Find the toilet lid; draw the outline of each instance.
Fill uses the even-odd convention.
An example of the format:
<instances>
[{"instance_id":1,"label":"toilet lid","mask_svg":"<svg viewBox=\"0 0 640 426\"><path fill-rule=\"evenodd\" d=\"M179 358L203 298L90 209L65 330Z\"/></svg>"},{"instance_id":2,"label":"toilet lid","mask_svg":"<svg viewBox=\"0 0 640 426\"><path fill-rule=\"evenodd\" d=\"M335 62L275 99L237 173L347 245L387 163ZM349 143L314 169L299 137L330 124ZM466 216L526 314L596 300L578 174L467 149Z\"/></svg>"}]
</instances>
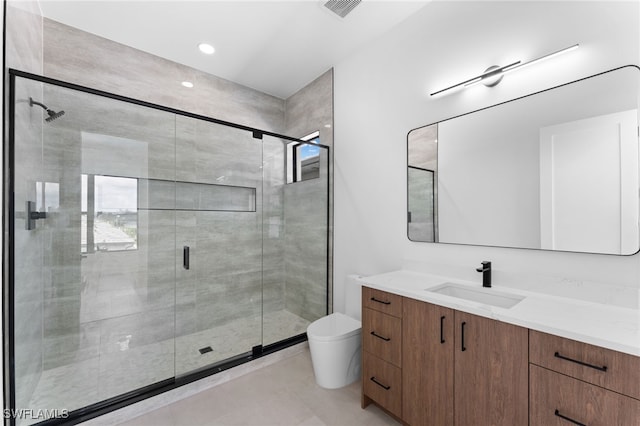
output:
<instances>
[{"instance_id":1,"label":"toilet lid","mask_svg":"<svg viewBox=\"0 0 640 426\"><path fill-rule=\"evenodd\" d=\"M361 322L341 313L337 312L321 318L315 321L308 326L307 331L308 337L318 340L337 340L353 336L361 332Z\"/></svg>"}]
</instances>

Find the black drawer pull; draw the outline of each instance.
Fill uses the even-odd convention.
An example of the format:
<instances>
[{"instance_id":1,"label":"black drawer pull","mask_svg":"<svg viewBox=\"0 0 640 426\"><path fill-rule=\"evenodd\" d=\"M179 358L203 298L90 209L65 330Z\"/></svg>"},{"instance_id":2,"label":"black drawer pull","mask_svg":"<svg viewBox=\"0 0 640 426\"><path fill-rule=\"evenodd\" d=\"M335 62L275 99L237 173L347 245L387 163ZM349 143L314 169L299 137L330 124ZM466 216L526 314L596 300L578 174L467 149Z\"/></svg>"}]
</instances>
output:
<instances>
[{"instance_id":1,"label":"black drawer pull","mask_svg":"<svg viewBox=\"0 0 640 426\"><path fill-rule=\"evenodd\" d=\"M389 301L385 301L379 300L372 296L370 300L376 302L386 305L390 305L392 303Z\"/></svg>"},{"instance_id":2,"label":"black drawer pull","mask_svg":"<svg viewBox=\"0 0 640 426\"><path fill-rule=\"evenodd\" d=\"M466 322L462 322L461 325L461 351L466 351L465 342L465 328Z\"/></svg>"},{"instance_id":3,"label":"black drawer pull","mask_svg":"<svg viewBox=\"0 0 640 426\"><path fill-rule=\"evenodd\" d=\"M392 387L388 386L387 386L381 383L377 380L376 380L375 376L374 376L369 379L386 390L388 390Z\"/></svg>"},{"instance_id":4,"label":"black drawer pull","mask_svg":"<svg viewBox=\"0 0 640 426\"><path fill-rule=\"evenodd\" d=\"M561 414L560 413L558 409L555 410L555 415L569 422L579 426L587 426L584 424L572 419Z\"/></svg>"},{"instance_id":5,"label":"black drawer pull","mask_svg":"<svg viewBox=\"0 0 640 426\"><path fill-rule=\"evenodd\" d=\"M370 334L385 341L389 341L392 339L390 338L384 337L378 334L374 331L370 331L372 332Z\"/></svg>"},{"instance_id":6,"label":"black drawer pull","mask_svg":"<svg viewBox=\"0 0 640 426\"><path fill-rule=\"evenodd\" d=\"M555 352L554 355L557 359L558 358L572 362L577 364L595 369L604 372L608 371L607 370L607 366L602 366L602 367L590 364L577 360L576 360L560 355L559 352Z\"/></svg>"},{"instance_id":7,"label":"black drawer pull","mask_svg":"<svg viewBox=\"0 0 640 426\"><path fill-rule=\"evenodd\" d=\"M445 343L444 334L444 324L445 316L441 316L440 321L440 343L443 344Z\"/></svg>"}]
</instances>

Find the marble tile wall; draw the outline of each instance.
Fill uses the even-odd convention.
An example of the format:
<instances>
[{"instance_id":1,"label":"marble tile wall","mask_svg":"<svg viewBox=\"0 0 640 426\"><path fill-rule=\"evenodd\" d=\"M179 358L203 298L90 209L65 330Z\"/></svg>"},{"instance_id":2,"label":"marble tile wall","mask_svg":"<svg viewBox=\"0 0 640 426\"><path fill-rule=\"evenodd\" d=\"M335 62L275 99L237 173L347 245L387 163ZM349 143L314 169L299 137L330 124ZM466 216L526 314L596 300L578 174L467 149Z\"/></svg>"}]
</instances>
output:
<instances>
[{"instance_id":1,"label":"marble tile wall","mask_svg":"<svg viewBox=\"0 0 640 426\"><path fill-rule=\"evenodd\" d=\"M284 101L241 85L100 37L45 18L44 23L44 72L46 76L145 101L253 127L280 133L284 130ZM194 82L194 89L183 88L180 83L186 80Z\"/></svg>"},{"instance_id":2,"label":"marble tile wall","mask_svg":"<svg viewBox=\"0 0 640 426\"><path fill-rule=\"evenodd\" d=\"M314 320L326 314L326 263L317 260L326 258L326 244L329 244L328 270L332 271L332 230L328 242L321 228L333 228L333 178L333 70L331 69L286 100L285 115L285 134L296 137L303 137L315 131L320 131L320 143L332 147L329 155L324 159L327 164L321 166L321 178L285 185L285 199L286 247L284 255L286 264L286 283L285 295L287 309L309 320ZM329 304L332 300L332 273L328 274L329 288ZM327 191L329 195L329 216L327 224ZM329 181L325 182L328 171Z\"/></svg>"},{"instance_id":3,"label":"marble tile wall","mask_svg":"<svg viewBox=\"0 0 640 426\"><path fill-rule=\"evenodd\" d=\"M327 264L323 261L326 257L327 249L327 219L328 187L327 170L328 154L326 150L321 150L320 157L321 165L319 178L287 185L285 192L285 218L286 222L285 237L285 288L286 309L291 312L309 321L313 321L325 315L327 308Z\"/></svg>"},{"instance_id":4,"label":"marble tile wall","mask_svg":"<svg viewBox=\"0 0 640 426\"><path fill-rule=\"evenodd\" d=\"M35 230L26 231L24 217L26 200L36 201L36 182L42 182L42 148L43 110L29 107L29 98L42 99L42 84L23 82L16 87L15 154L16 165L15 180L15 199L16 213L14 246L16 253L25 253L25 256L16 256L15 271L15 355L16 407L26 408L42 374L42 352L43 308L42 281L51 274L45 258L50 251L51 237L49 228L40 221ZM43 27L38 4L34 1L15 2L8 1L5 14L5 67L37 73L42 73L43 64L42 57L43 48L42 43ZM9 128L9 117L7 108L5 119L5 129ZM6 68L3 77L8 78ZM5 89L5 97L10 92Z\"/></svg>"}]
</instances>

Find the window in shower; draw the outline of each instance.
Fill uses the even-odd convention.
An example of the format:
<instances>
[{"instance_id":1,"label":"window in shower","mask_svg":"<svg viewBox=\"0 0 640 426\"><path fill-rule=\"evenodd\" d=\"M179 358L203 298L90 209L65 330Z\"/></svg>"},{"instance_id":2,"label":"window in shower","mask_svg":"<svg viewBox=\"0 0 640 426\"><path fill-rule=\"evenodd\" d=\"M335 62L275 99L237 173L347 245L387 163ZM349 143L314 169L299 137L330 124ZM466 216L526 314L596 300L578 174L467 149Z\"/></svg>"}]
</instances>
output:
<instances>
[{"instance_id":1,"label":"window in shower","mask_svg":"<svg viewBox=\"0 0 640 426\"><path fill-rule=\"evenodd\" d=\"M96 251L117 251L136 250L138 237L138 179L134 178L106 176L89 174L81 174L82 187L81 196L81 253L92 253Z\"/></svg>"},{"instance_id":2,"label":"window in shower","mask_svg":"<svg viewBox=\"0 0 640 426\"><path fill-rule=\"evenodd\" d=\"M319 177L320 165L320 147L315 145L320 143L319 131L316 131L300 139L308 143L291 142L287 147L287 183L292 183L317 178Z\"/></svg>"}]
</instances>

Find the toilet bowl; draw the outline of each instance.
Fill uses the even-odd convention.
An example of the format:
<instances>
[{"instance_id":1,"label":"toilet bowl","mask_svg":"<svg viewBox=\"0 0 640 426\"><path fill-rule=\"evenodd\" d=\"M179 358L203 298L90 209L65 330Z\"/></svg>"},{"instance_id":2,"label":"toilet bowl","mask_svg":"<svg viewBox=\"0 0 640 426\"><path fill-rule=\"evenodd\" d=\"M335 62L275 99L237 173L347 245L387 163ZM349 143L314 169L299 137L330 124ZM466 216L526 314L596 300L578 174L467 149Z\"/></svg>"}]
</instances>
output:
<instances>
[{"instance_id":1,"label":"toilet bowl","mask_svg":"<svg viewBox=\"0 0 640 426\"><path fill-rule=\"evenodd\" d=\"M346 281L345 301L348 315L336 312L315 321L308 326L307 334L315 378L318 385L324 388L333 389L344 387L359 379L361 375L361 322L356 318L360 318L360 304L361 284L357 275L349 275Z\"/></svg>"},{"instance_id":2,"label":"toilet bowl","mask_svg":"<svg viewBox=\"0 0 640 426\"><path fill-rule=\"evenodd\" d=\"M352 383L360 378L361 360L361 322L337 312L317 320L308 326L307 333L315 378L319 386L330 389L340 388Z\"/></svg>"}]
</instances>

